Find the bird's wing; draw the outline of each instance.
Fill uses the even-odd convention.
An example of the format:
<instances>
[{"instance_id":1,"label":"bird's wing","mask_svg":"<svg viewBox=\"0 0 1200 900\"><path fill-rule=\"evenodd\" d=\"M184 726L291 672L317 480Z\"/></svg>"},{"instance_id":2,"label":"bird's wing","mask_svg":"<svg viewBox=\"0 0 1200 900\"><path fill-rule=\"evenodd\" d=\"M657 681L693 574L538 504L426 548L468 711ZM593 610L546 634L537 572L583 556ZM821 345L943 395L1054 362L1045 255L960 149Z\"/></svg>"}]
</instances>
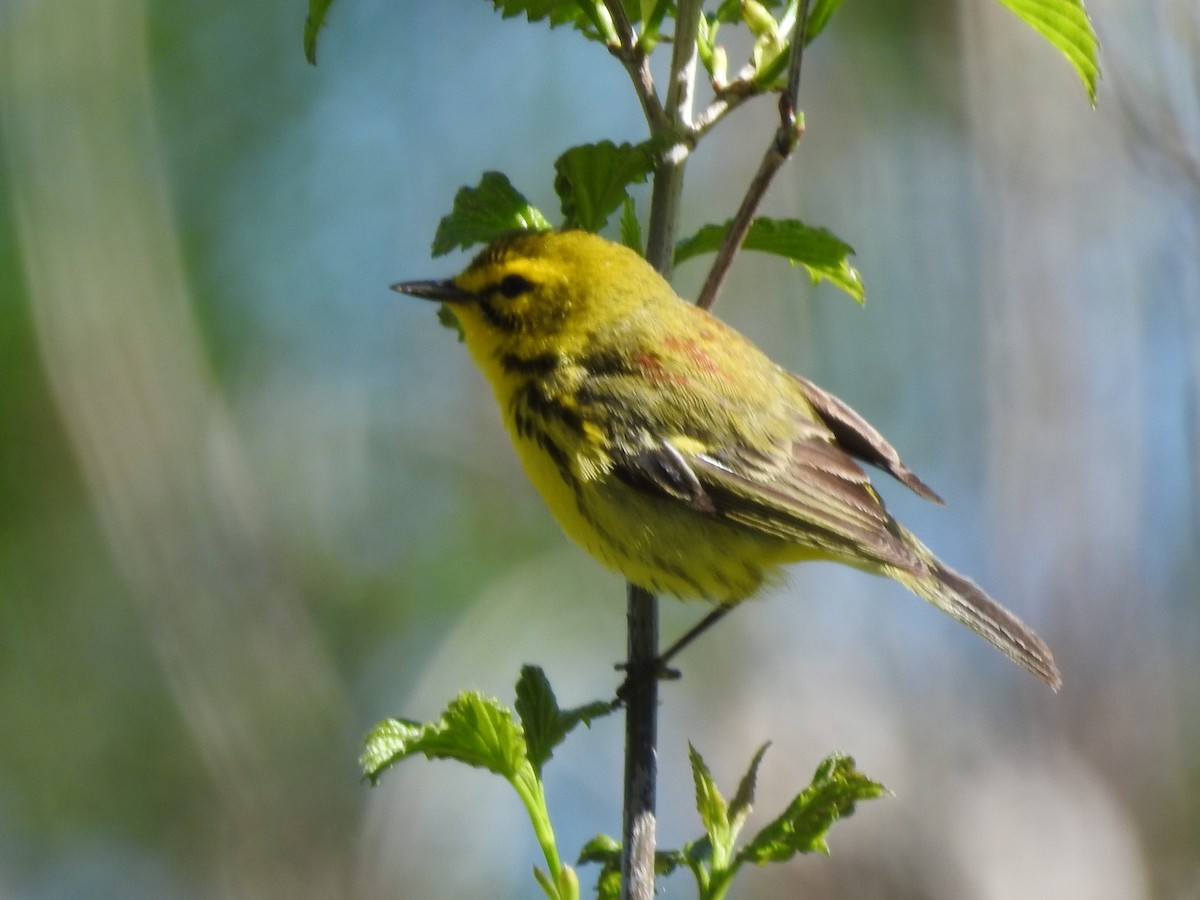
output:
<instances>
[{"instance_id":1,"label":"bird's wing","mask_svg":"<svg viewBox=\"0 0 1200 900\"><path fill-rule=\"evenodd\" d=\"M839 446L852 456L886 471L902 483L924 498L940 504L945 502L906 466L901 462L898 452L858 413L838 398L803 377L791 375L809 404L833 434Z\"/></svg>"},{"instance_id":2,"label":"bird's wing","mask_svg":"<svg viewBox=\"0 0 1200 900\"><path fill-rule=\"evenodd\" d=\"M798 417L795 435L764 450L742 445L696 450L687 439L665 439L652 447L614 457L612 473L634 488L687 504L697 511L837 556L869 560L909 568L920 564L896 531L896 526L863 470L834 440L834 436L822 423Z\"/></svg>"},{"instance_id":3,"label":"bird's wing","mask_svg":"<svg viewBox=\"0 0 1200 900\"><path fill-rule=\"evenodd\" d=\"M606 433L607 463L601 467L634 489L685 504L696 511L836 555L910 568L919 565L857 460L879 466L922 495L936 500L936 495L902 464L895 449L853 409L809 382L773 368L764 375L772 383L756 386L757 393L777 399L766 408L748 406L739 389L743 382L721 375L738 364L738 359L726 360L717 353L722 344L692 343L687 354L654 354L650 363L604 357L584 365L588 377L572 397L586 411L585 418ZM638 364L650 368L631 379L627 368ZM645 391L645 377L654 378L656 391ZM663 434L663 423L670 423L676 432Z\"/></svg>"}]
</instances>

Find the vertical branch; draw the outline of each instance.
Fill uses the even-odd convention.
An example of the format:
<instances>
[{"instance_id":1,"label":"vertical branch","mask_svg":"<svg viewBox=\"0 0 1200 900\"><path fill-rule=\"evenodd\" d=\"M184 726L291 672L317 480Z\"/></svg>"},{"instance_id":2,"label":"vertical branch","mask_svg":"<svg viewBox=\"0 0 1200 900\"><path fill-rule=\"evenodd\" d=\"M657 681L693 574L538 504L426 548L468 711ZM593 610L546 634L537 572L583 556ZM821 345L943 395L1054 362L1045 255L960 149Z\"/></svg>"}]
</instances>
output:
<instances>
[{"instance_id":1,"label":"vertical branch","mask_svg":"<svg viewBox=\"0 0 1200 900\"><path fill-rule=\"evenodd\" d=\"M665 104L666 130L653 135L672 141L665 151L654 176L647 240L647 258L664 277L670 278L685 164L692 145L691 120L698 52L695 38L702 9L700 0L686 0L679 3L670 75Z\"/></svg>"},{"instance_id":2,"label":"vertical branch","mask_svg":"<svg viewBox=\"0 0 1200 900\"><path fill-rule=\"evenodd\" d=\"M622 855L622 900L652 900L655 891L657 714L658 600L651 592L630 583L627 602L629 691L626 696L626 747ZM686 158L690 150L690 125L697 58L696 37L702 3L698 0L680 0L676 21L675 38L663 122L648 116L653 137L673 139L655 172L647 239L647 259L665 277L670 278Z\"/></svg>"},{"instance_id":3,"label":"vertical branch","mask_svg":"<svg viewBox=\"0 0 1200 900\"><path fill-rule=\"evenodd\" d=\"M622 843L622 900L652 900L655 884L657 741L658 680L655 668L659 646L657 598L650 592L631 583L628 587L627 628L628 689L625 696L626 709L625 760Z\"/></svg>"}]
</instances>

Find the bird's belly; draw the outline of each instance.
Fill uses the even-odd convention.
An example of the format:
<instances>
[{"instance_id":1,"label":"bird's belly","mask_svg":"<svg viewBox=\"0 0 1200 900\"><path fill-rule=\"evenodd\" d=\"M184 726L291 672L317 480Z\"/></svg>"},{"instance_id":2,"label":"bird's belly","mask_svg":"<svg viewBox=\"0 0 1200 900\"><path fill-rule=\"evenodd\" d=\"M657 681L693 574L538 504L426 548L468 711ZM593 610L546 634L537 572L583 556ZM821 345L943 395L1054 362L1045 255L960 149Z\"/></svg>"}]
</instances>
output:
<instances>
[{"instance_id":1,"label":"bird's belly","mask_svg":"<svg viewBox=\"0 0 1200 900\"><path fill-rule=\"evenodd\" d=\"M565 532L600 562L646 589L687 599L696 598L718 603L733 603L749 597L781 564L814 557L814 553L789 541L698 511L677 500L660 497L632 488L608 472L586 480L562 470L565 462L530 438L515 440L524 469Z\"/></svg>"}]
</instances>

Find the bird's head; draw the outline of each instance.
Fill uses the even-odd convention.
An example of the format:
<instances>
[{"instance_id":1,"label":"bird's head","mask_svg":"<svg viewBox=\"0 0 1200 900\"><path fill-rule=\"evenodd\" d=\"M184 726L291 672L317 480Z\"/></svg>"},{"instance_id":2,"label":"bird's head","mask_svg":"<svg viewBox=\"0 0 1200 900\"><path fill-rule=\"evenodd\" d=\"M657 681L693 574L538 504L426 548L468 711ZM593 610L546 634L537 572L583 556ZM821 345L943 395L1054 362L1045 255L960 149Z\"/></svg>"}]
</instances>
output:
<instances>
[{"instance_id":1,"label":"bird's head","mask_svg":"<svg viewBox=\"0 0 1200 900\"><path fill-rule=\"evenodd\" d=\"M392 286L396 291L444 303L460 324L472 353L513 354L527 358L548 352L567 353L581 352L628 316L665 298L676 299L668 283L636 252L586 231L526 231L511 233L490 243L459 276L446 280L403 282Z\"/></svg>"}]
</instances>

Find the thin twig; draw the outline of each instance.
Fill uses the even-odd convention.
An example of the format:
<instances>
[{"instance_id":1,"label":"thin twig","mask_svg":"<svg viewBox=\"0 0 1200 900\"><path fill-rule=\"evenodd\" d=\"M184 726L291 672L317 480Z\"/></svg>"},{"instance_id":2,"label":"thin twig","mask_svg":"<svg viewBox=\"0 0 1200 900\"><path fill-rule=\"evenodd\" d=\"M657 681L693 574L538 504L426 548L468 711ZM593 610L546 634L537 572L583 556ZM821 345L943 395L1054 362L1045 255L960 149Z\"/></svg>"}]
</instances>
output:
<instances>
[{"instance_id":1,"label":"thin twig","mask_svg":"<svg viewBox=\"0 0 1200 900\"><path fill-rule=\"evenodd\" d=\"M667 120L655 87L646 53L636 37L621 0L605 0L605 4L619 39L619 45L610 45L608 49L622 63L630 78L652 135L665 131Z\"/></svg>"},{"instance_id":2,"label":"thin twig","mask_svg":"<svg viewBox=\"0 0 1200 900\"><path fill-rule=\"evenodd\" d=\"M715 91L715 96L708 106L693 121L693 130L697 141L726 115L739 107L748 100L761 95L764 91L753 82L757 71L753 64L747 63L739 72L736 77Z\"/></svg>"},{"instance_id":3,"label":"thin twig","mask_svg":"<svg viewBox=\"0 0 1200 900\"><path fill-rule=\"evenodd\" d=\"M696 302L701 308L708 309L712 307L730 269L734 258L751 226L762 199L777 173L793 152L804 130L796 115L801 66L806 30L809 0L800 0L793 32L787 82L779 101L780 125L767 148L762 161L732 222Z\"/></svg>"},{"instance_id":4,"label":"thin twig","mask_svg":"<svg viewBox=\"0 0 1200 900\"><path fill-rule=\"evenodd\" d=\"M693 126L694 135L697 140L709 131L728 114L759 93L750 82L736 80L720 90L706 108L694 119Z\"/></svg>"}]
</instances>

